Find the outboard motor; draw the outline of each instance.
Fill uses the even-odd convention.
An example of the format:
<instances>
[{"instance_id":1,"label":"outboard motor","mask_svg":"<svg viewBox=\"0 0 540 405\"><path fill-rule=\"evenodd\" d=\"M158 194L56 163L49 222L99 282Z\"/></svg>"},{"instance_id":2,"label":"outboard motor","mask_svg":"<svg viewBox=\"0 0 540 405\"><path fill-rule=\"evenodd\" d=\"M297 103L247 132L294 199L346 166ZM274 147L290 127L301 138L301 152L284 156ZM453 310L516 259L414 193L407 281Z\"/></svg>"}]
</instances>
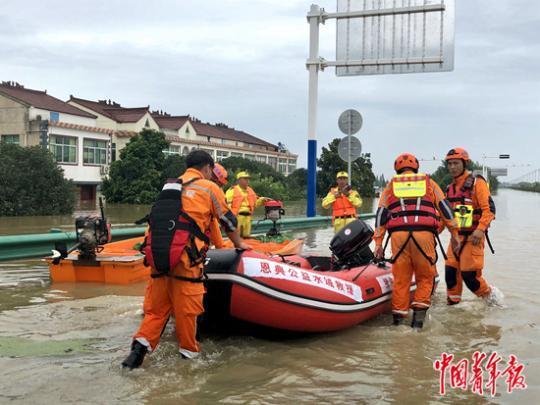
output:
<instances>
[{"instance_id":1,"label":"outboard motor","mask_svg":"<svg viewBox=\"0 0 540 405\"><path fill-rule=\"evenodd\" d=\"M369 247L374 233L372 228L367 224L360 220L355 220L344 227L334 236L330 243L330 249L333 255L334 263L339 267L354 267L367 264L375 258Z\"/></svg>"},{"instance_id":2,"label":"outboard motor","mask_svg":"<svg viewBox=\"0 0 540 405\"><path fill-rule=\"evenodd\" d=\"M96 253L102 249L101 246L111 241L111 234L110 227L105 216L101 196L99 200L100 212L100 216L94 215L77 217L75 221L76 235L76 244L68 250L65 242L59 242L55 243L55 248L52 255L54 264L58 264L60 260L66 258L68 254L77 249L79 250L78 260L93 261L96 259Z\"/></svg>"},{"instance_id":3,"label":"outboard motor","mask_svg":"<svg viewBox=\"0 0 540 405\"><path fill-rule=\"evenodd\" d=\"M277 225L277 221L281 220L281 215L285 214L283 207L283 202L275 200L271 200L264 203L265 215L264 220L268 220L272 221L273 225L271 229L267 232L267 236L277 236L280 234Z\"/></svg>"}]
</instances>

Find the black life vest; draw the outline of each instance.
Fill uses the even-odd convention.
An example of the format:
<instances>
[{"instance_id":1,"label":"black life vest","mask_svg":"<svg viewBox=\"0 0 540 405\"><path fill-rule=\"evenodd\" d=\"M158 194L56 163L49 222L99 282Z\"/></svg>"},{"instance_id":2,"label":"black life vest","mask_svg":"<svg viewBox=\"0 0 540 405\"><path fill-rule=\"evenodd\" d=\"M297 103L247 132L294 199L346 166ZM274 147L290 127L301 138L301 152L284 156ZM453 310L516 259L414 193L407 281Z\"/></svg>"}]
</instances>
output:
<instances>
[{"instance_id":1,"label":"black life vest","mask_svg":"<svg viewBox=\"0 0 540 405\"><path fill-rule=\"evenodd\" d=\"M199 179L192 180L183 184L181 179L172 179L165 184L152 208L148 217L149 231L143 244L142 250L146 257L146 262L154 269L152 277L169 274L179 264L184 250L188 254L192 266L203 263L209 242L208 236L203 233L195 221L183 210L182 201L183 187L194 182ZM194 238L204 241L203 249L198 249ZM202 281L202 279L190 279L183 277L176 277L190 281Z\"/></svg>"}]
</instances>

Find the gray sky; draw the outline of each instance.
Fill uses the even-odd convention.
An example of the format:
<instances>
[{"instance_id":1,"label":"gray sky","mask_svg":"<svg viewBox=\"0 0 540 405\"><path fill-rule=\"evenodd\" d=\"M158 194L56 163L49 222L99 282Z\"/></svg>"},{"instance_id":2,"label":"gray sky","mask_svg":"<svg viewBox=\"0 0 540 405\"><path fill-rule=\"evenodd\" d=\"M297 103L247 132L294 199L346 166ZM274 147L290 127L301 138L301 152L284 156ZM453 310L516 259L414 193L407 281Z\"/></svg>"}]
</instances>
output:
<instances>
[{"instance_id":1,"label":"gray sky","mask_svg":"<svg viewBox=\"0 0 540 405\"><path fill-rule=\"evenodd\" d=\"M312 1L296 0L279 1L263 0L143 0L25 0L2 0L0 11L0 79L17 81L30 88L47 89L50 94L66 100L70 94L89 99L111 98L127 106L150 106L176 114L191 114L206 121L223 122L273 142L282 141L300 157L300 165L306 165L307 73L305 66L308 49L308 26L305 16ZM320 75L318 137L319 148L340 134L336 122L340 112L349 108L357 108L364 115L364 125L359 135L365 150L371 152L376 173L391 174L393 159L402 151L414 152L420 158L440 157L453 146L465 146L476 160L483 154L511 153L512 161L493 162L495 166L532 164L528 167L509 167L510 178L538 168L540 143L540 5L537 0L456 0L456 52L454 73L370 76L338 78L330 68ZM321 27L321 56L332 61L335 57L335 23L331 21ZM336 10L335 0L321 0L317 3L328 11ZM426 163L423 170L430 172L437 164Z\"/></svg>"}]
</instances>

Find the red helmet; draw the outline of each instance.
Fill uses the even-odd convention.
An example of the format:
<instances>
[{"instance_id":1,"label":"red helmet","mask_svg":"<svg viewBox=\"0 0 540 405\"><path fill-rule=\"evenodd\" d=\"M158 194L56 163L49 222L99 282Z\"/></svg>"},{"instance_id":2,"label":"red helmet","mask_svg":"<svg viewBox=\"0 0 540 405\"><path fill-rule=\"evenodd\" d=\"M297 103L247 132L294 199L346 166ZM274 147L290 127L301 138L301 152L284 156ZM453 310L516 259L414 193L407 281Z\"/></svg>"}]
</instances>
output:
<instances>
[{"instance_id":1,"label":"red helmet","mask_svg":"<svg viewBox=\"0 0 540 405\"><path fill-rule=\"evenodd\" d=\"M413 169L411 170L417 171L419 168L419 163L416 157L413 155L409 153L403 153L397 157L395 161L394 166L395 171L399 173L401 171L406 168Z\"/></svg>"},{"instance_id":2,"label":"red helmet","mask_svg":"<svg viewBox=\"0 0 540 405\"><path fill-rule=\"evenodd\" d=\"M228 183L228 178L227 180L228 175L227 170L220 164L215 162L213 170L214 179L219 185L224 186Z\"/></svg>"},{"instance_id":3,"label":"red helmet","mask_svg":"<svg viewBox=\"0 0 540 405\"><path fill-rule=\"evenodd\" d=\"M458 147L451 149L447 154L444 161L447 161L453 159L461 159L466 163L470 161L470 158L468 152L464 149L460 147Z\"/></svg>"}]
</instances>

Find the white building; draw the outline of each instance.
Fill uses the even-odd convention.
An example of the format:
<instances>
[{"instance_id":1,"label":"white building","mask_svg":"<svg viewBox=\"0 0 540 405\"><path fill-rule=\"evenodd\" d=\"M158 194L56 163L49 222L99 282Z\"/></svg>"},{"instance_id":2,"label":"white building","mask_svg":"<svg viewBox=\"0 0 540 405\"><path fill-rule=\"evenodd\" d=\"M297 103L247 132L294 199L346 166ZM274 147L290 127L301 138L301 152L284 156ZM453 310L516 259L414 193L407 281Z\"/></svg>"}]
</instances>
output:
<instances>
[{"instance_id":1,"label":"white building","mask_svg":"<svg viewBox=\"0 0 540 405\"><path fill-rule=\"evenodd\" d=\"M92 101L71 96L67 103L97 116L97 126L112 130L112 151L114 161L118 153L127 143L131 137L135 135L144 128L156 129L165 133L167 139L170 143L169 149L163 152L167 154L187 155L191 150L200 149L207 151L218 161L231 156L237 156L268 164L286 176L296 169L297 163L297 155L282 151L275 145L242 131L231 128L223 124L214 124L204 123L197 119L189 116L174 116L158 111L150 112L149 107L126 108L113 101L107 100Z\"/></svg>"},{"instance_id":2,"label":"white building","mask_svg":"<svg viewBox=\"0 0 540 405\"><path fill-rule=\"evenodd\" d=\"M27 146L39 145L50 150L58 163L64 170L66 178L73 180L80 190L81 199L94 199L97 185L101 183L103 174L106 173L110 160L111 130L96 127L96 115L87 112L70 105L61 100L51 96L45 91L27 89L17 83L3 82L0 86L0 134L1 140Z\"/></svg>"},{"instance_id":3,"label":"white building","mask_svg":"<svg viewBox=\"0 0 540 405\"><path fill-rule=\"evenodd\" d=\"M107 173L110 163L118 158L119 152L131 138L145 128L163 131L171 145L164 153L186 155L192 150L199 149L207 151L218 161L230 157L241 157L268 164L285 175L289 175L297 167L297 156L257 137L221 123L217 124L204 123L190 116L172 116L162 112L150 111L149 106L132 108L126 108L115 102L108 100L91 101L73 96L66 102L51 96L45 91L29 89L14 82L1 82L0 87L0 139L5 142L11 142L26 146L40 145L50 150L68 178L73 180L80 190L81 199L95 199L96 188Z\"/></svg>"}]
</instances>

